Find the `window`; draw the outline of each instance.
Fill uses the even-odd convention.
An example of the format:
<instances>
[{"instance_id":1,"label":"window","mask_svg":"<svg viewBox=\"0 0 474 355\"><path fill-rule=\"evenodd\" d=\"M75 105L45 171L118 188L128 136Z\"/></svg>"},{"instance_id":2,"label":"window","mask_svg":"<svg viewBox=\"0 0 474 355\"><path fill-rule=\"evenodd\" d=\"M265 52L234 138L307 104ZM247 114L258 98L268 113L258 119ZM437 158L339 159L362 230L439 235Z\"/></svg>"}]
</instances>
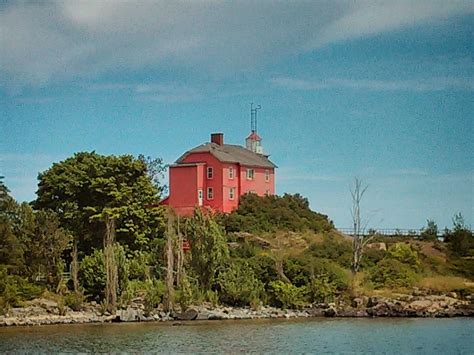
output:
<instances>
[{"instance_id":1,"label":"window","mask_svg":"<svg viewBox=\"0 0 474 355\"><path fill-rule=\"evenodd\" d=\"M270 181L270 173L269 169L266 169L265 172L265 181L268 182Z\"/></svg>"},{"instance_id":2,"label":"window","mask_svg":"<svg viewBox=\"0 0 474 355\"><path fill-rule=\"evenodd\" d=\"M198 205L201 206L202 206L203 202L203 191L204 190L200 189L198 191Z\"/></svg>"},{"instance_id":3,"label":"window","mask_svg":"<svg viewBox=\"0 0 474 355\"><path fill-rule=\"evenodd\" d=\"M213 177L213 167L207 167L207 179L212 179Z\"/></svg>"},{"instance_id":4,"label":"window","mask_svg":"<svg viewBox=\"0 0 474 355\"><path fill-rule=\"evenodd\" d=\"M234 169L233 167L229 167L228 174L228 178L230 179L234 179Z\"/></svg>"},{"instance_id":5,"label":"window","mask_svg":"<svg viewBox=\"0 0 474 355\"><path fill-rule=\"evenodd\" d=\"M208 187L207 190L207 199L209 200L213 200L213 189L212 187Z\"/></svg>"},{"instance_id":6,"label":"window","mask_svg":"<svg viewBox=\"0 0 474 355\"><path fill-rule=\"evenodd\" d=\"M229 188L229 198L230 200L234 200L235 196L235 189L236 188L233 187Z\"/></svg>"},{"instance_id":7,"label":"window","mask_svg":"<svg viewBox=\"0 0 474 355\"><path fill-rule=\"evenodd\" d=\"M253 180L254 178L254 169L247 169L247 179L249 180Z\"/></svg>"}]
</instances>

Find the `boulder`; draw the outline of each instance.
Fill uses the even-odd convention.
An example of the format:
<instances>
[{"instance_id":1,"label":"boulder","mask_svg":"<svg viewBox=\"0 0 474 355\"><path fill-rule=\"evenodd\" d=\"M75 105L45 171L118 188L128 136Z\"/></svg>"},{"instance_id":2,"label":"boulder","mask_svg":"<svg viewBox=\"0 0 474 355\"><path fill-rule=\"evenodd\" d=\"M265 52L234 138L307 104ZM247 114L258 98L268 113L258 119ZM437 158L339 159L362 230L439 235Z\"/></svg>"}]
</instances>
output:
<instances>
[{"instance_id":1,"label":"boulder","mask_svg":"<svg viewBox=\"0 0 474 355\"><path fill-rule=\"evenodd\" d=\"M174 315L174 319L179 320L195 320L198 316L198 311L192 308L185 311Z\"/></svg>"}]
</instances>

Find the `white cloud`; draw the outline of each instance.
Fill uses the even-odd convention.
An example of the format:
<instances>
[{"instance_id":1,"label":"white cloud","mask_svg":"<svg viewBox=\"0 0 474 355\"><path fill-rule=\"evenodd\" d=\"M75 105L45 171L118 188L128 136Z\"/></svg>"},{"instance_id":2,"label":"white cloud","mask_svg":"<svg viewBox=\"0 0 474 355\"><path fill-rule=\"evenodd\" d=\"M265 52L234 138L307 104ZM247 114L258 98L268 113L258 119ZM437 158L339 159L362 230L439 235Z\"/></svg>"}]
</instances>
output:
<instances>
[{"instance_id":1,"label":"white cloud","mask_svg":"<svg viewBox=\"0 0 474 355\"><path fill-rule=\"evenodd\" d=\"M26 85L40 86L63 80L76 80L114 71L126 71L147 68L164 69L177 68L210 75L231 75L234 70L253 69L284 56L296 54L332 43L397 29L428 21L434 21L456 15L473 12L473 3L469 1L350 1L301 1L288 3L284 1L241 1L237 2L219 1L144 1L140 2L110 1L84 1L78 0L37 3L15 2L4 4L0 9L0 76L4 86L11 90L19 89Z\"/></svg>"},{"instance_id":2,"label":"white cloud","mask_svg":"<svg viewBox=\"0 0 474 355\"><path fill-rule=\"evenodd\" d=\"M465 78L445 77L424 79L400 80L379 80L351 79L333 78L321 80L302 79L287 77L279 77L269 80L272 85L292 90L318 90L338 88L351 89L360 89L382 91L438 91L449 89L469 90L473 90L474 86L474 79Z\"/></svg>"}]
</instances>

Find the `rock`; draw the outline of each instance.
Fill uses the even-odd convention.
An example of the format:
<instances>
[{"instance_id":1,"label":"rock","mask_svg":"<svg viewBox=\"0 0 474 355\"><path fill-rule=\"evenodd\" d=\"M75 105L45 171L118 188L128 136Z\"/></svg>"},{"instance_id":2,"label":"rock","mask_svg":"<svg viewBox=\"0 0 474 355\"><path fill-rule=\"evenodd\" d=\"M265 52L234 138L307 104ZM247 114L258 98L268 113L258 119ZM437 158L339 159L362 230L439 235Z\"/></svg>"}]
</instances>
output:
<instances>
[{"instance_id":1,"label":"rock","mask_svg":"<svg viewBox=\"0 0 474 355\"><path fill-rule=\"evenodd\" d=\"M379 301L377 298L378 297L369 297L367 301L367 307L373 307L377 305Z\"/></svg>"},{"instance_id":2,"label":"rock","mask_svg":"<svg viewBox=\"0 0 474 355\"><path fill-rule=\"evenodd\" d=\"M447 296L453 298L457 299L458 297L458 296L455 292L451 292L447 294Z\"/></svg>"},{"instance_id":3,"label":"rock","mask_svg":"<svg viewBox=\"0 0 474 355\"><path fill-rule=\"evenodd\" d=\"M189 309L185 311L174 315L174 319L179 320L195 320L198 316L198 311L194 309Z\"/></svg>"},{"instance_id":4,"label":"rock","mask_svg":"<svg viewBox=\"0 0 474 355\"><path fill-rule=\"evenodd\" d=\"M357 308L361 307L363 305L364 301L362 298L354 298L352 301L352 307Z\"/></svg>"},{"instance_id":5,"label":"rock","mask_svg":"<svg viewBox=\"0 0 474 355\"><path fill-rule=\"evenodd\" d=\"M335 308L331 306L330 307L324 310L324 316L329 317L333 317L337 315L337 312Z\"/></svg>"},{"instance_id":6,"label":"rock","mask_svg":"<svg viewBox=\"0 0 474 355\"><path fill-rule=\"evenodd\" d=\"M143 320L143 313L139 310L131 308L126 308L128 309L117 311L117 318L122 322L130 322L139 321Z\"/></svg>"},{"instance_id":7,"label":"rock","mask_svg":"<svg viewBox=\"0 0 474 355\"><path fill-rule=\"evenodd\" d=\"M229 315L225 313L224 312L219 310L215 310L208 315L208 319L211 320L218 320L229 319Z\"/></svg>"}]
</instances>

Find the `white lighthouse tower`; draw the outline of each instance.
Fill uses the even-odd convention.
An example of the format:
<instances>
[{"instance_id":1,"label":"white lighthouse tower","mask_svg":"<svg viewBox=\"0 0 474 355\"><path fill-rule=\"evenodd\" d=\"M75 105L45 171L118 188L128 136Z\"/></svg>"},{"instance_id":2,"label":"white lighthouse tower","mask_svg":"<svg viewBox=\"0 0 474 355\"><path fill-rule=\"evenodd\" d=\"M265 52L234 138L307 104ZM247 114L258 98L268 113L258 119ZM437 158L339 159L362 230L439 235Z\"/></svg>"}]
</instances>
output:
<instances>
[{"instance_id":1,"label":"white lighthouse tower","mask_svg":"<svg viewBox=\"0 0 474 355\"><path fill-rule=\"evenodd\" d=\"M245 142L246 144L246 148L251 151L255 153L263 155L263 148L261 144L262 139L257 133L257 111L261 109L261 106L259 105L254 108L252 102L251 107L251 132L249 136L247 137Z\"/></svg>"}]
</instances>

